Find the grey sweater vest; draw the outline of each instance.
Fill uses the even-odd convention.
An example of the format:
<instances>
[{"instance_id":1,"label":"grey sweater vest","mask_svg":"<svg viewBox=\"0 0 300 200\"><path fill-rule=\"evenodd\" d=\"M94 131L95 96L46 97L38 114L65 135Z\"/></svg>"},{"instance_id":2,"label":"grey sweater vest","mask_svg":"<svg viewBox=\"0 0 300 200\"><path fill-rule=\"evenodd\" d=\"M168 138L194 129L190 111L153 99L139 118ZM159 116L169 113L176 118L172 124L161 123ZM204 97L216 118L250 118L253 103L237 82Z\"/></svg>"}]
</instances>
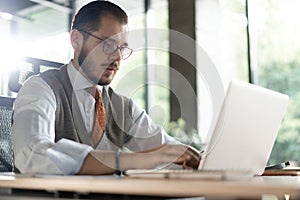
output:
<instances>
[{"instance_id":1,"label":"grey sweater vest","mask_svg":"<svg viewBox=\"0 0 300 200\"><path fill-rule=\"evenodd\" d=\"M54 93L57 106L55 116L55 141L65 138L92 146L93 146L83 122L83 120L73 90L67 71L67 66L65 65L58 69L49 70L40 74L41 78L50 86ZM133 122L132 119L132 103L129 98L116 94L109 86L105 86L103 90L102 95L107 117L106 122L106 128L105 133L109 140L119 147L121 148L133 137L127 134L128 131Z\"/></svg>"}]
</instances>

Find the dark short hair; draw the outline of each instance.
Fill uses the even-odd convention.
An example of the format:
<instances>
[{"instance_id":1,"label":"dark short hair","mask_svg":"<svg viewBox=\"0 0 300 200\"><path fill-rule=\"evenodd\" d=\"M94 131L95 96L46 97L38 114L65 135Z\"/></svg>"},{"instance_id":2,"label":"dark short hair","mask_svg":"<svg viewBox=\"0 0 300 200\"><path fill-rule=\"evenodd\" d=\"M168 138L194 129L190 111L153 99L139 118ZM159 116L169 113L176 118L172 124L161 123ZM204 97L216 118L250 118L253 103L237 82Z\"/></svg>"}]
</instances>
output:
<instances>
[{"instance_id":1,"label":"dark short hair","mask_svg":"<svg viewBox=\"0 0 300 200\"><path fill-rule=\"evenodd\" d=\"M93 31L97 31L101 25L99 22L103 16L111 15L112 16L122 24L124 24L124 25L128 23L128 17L124 10L117 5L111 2L102 0L97 0L99 1L93 1L83 6L75 15L72 22L71 30L75 29L88 31L93 32Z\"/></svg>"}]
</instances>

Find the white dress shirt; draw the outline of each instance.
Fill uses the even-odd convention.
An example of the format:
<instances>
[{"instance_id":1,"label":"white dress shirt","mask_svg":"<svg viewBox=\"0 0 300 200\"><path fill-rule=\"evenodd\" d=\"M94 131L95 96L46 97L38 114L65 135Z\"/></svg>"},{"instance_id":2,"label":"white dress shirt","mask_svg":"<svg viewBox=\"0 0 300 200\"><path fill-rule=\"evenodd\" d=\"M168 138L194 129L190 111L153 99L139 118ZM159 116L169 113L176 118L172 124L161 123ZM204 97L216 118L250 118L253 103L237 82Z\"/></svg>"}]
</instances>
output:
<instances>
[{"instance_id":1,"label":"white dress shirt","mask_svg":"<svg viewBox=\"0 0 300 200\"><path fill-rule=\"evenodd\" d=\"M54 93L48 84L40 76L34 76L27 80L19 92L15 102L14 109L12 132L15 165L22 173L39 174L74 174L78 173L84 160L87 154L94 149L90 146L66 139L62 139L55 143L55 119L56 101ZM128 134L134 136L125 146L125 148L134 151L138 151L148 149L164 143L174 142L174 139L167 135L161 127L154 124L145 111L141 109L132 101L133 123ZM90 135L92 132L94 119L95 99L84 89L93 85L75 69L71 61L67 67L68 74L76 96L81 114L87 131ZM104 134L96 149L103 150L115 150L117 147L109 141L105 134Z\"/></svg>"}]
</instances>

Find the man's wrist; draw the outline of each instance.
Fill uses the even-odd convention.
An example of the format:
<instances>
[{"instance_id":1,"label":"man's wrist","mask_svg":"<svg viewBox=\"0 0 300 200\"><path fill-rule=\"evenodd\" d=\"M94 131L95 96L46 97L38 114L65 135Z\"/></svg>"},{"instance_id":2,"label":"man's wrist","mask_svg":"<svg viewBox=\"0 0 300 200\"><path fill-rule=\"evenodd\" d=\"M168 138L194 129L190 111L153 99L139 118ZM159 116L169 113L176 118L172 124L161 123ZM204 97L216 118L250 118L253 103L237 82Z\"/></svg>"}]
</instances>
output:
<instances>
[{"instance_id":1,"label":"man's wrist","mask_svg":"<svg viewBox=\"0 0 300 200\"><path fill-rule=\"evenodd\" d=\"M121 149L118 148L115 153L115 175L121 176L123 174L122 171L121 169L120 171L120 161Z\"/></svg>"}]
</instances>

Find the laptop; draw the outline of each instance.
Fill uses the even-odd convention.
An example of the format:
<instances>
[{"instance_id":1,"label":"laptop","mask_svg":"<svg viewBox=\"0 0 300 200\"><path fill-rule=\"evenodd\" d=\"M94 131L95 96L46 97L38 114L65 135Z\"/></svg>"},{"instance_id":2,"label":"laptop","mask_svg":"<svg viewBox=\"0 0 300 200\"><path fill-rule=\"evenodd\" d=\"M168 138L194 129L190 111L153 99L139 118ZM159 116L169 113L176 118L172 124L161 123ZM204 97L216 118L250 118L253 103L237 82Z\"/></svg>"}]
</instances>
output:
<instances>
[{"instance_id":1,"label":"laptop","mask_svg":"<svg viewBox=\"0 0 300 200\"><path fill-rule=\"evenodd\" d=\"M260 175L263 173L273 147L288 104L289 96L252 84L240 81L231 81L228 87L226 95L219 113L218 119L212 132L206 137L205 146L202 152L202 158L198 170L180 170L184 172L168 170L129 170L125 172L126 175L134 177L155 177L178 178L182 177L193 178L222 178L231 176L240 176L251 177L256 175Z\"/></svg>"}]
</instances>

